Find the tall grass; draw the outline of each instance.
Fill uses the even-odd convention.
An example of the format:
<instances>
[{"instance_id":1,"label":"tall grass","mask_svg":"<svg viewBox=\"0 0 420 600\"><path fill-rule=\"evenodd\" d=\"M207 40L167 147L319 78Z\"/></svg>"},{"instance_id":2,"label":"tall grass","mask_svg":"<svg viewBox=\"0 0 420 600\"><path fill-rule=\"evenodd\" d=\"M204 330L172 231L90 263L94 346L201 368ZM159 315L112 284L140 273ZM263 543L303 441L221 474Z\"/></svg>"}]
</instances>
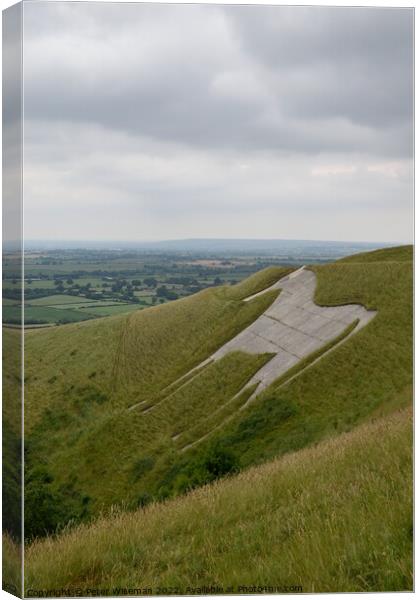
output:
<instances>
[{"instance_id":1,"label":"tall grass","mask_svg":"<svg viewBox=\"0 0 420 600\"><path fill-rule=\"evenodd\" d=\"M141 511L99 520L90 526L81 526L60 536L37 541L26 549L26 588L51 589L60 587L147 588L171 587L184 594L192 587L218 585L238 591L240 586L302 586L303 592L398 591L412 589L412 563L411 414L405 409L310 448L294 453L169 502L153 505Z\"/></svg>"},{"instance_id":2,"label":"tall grass","mask_svg":"<svg viewBox=\"0 0 420 600\"><path fill-rule=\"evenodd\" d=\"M22 593L22 546L14 540L6 531L2 537L2 589L16 596L21 597Z\"/></svg>"}]
</instances>

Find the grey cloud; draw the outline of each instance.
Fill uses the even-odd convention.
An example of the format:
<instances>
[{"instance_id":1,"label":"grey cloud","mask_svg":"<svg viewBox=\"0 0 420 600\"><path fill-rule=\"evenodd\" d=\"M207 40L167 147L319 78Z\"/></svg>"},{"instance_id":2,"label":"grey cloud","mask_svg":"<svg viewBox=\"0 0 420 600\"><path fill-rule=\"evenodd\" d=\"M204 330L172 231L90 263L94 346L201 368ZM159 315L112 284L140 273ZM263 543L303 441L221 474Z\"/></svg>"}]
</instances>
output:
<instances>
[{"instance_id":1,"label":"grey cloud","mask_svg":"<svg viewBox=\"0 0 420 600\"><path fill-rule=\"evenodd\" d=\"M281 7L142 5L82 5L74 6L36 3L25 7L26 55L26 111L29 118L64 119L102 124L107 127L196 146L289 150L305 152L340 151L380 151L387 155L409 155L412 147L411 127L412 53L411 25L412 13L408 10L333 8L304 9ZM222 77L235 81L234 89L217 85ZM241 75L253 80L254 89L249 89ZM307 133L298 123L305 123Z\"/></svg>"},{"instance_id":2,"label":"grey cloud","mask_svg":"<svg viewBox=\"0 0 420 600\"><path fill-rule=\"evenodd\" d=\"M44 123L37 125L29 122L27 129L32 133L26 149L25 203L27 235L31 238L48 237L48 230L65 239L78 237L119 238L133 239L195 237L300 237L303 233L310 238L409 240L412 209L412 173L409 161L389 164L377 156L342 155L338 164L336 154L310 158L298 153L283 156L270 152L199 151L175 145L169 148L166 144L80 125L62 124L54 131Z\"/></svg>"},{"instance_id":3,"label":"grey cloud","mask_svg":"<svg viewBox=\"0 0 420 600\"><path fill-rule=\"evenodd\" d=\"M252 56L257 56L281 81L283 76L290 86L283 86L282 100L288 113L318 116L334 114L344 116L357 123L378 127L412 119L413 67L413 14L411 9L401 9L302 7L282 8L280 14L275 7L267 7L254 14L249 10L238 12L232 20L245 50Z\"/></svg>"},{"instance_id":4,"label":"grey cloud","mask_svg":"<svg viewBox=\"0 0 420 600\"><path fill-rule=\"evenodd\" d=\"M25 225L28 238L97 239L135 239L197 237L268 237L410 241L412 233L412 10L239 6L37 2L25 4Z\"/></svg>"}]
</instances>

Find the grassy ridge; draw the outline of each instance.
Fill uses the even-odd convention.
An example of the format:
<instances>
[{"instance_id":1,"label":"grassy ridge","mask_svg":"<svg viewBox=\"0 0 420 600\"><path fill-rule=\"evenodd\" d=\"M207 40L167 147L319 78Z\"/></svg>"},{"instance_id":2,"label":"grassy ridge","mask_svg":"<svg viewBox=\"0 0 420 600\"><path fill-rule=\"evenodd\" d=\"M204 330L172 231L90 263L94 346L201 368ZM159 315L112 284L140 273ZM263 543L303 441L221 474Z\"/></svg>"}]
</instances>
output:
<instances>
[{"instance_id":1,"label":"grassy ridge","mask_svg":"<svg viewBox=\"0 0 420 600\"><path fill-rule=\"evenodd\" d=\"M225 586L254 585L302 586L305 592L412 590L412 500L411 479L412 425L409 411L403 410L313 447L303 450L164 504L153 505L144 510L100 520L89 527L81 526L58 537L35 542L26 551L26 588L89 587L174 587L185 592L188 586L219 585Z\"/></svg>"},{"instance_id":2,"label":"grassy ridge","mask_svg":"<svg viewBox=\"0 0 420 600\"><path fill-rule=\"evenodd\" d=\"M343 263L353 263L382 262L380 261L391 262L393 261L398 262L413 261L413 253L414 249L412 245L407 245L405 246L401 246L390 248L376 250L371 252L355 254L341 259L336 262Z\"/></svg>"}]
</instances>

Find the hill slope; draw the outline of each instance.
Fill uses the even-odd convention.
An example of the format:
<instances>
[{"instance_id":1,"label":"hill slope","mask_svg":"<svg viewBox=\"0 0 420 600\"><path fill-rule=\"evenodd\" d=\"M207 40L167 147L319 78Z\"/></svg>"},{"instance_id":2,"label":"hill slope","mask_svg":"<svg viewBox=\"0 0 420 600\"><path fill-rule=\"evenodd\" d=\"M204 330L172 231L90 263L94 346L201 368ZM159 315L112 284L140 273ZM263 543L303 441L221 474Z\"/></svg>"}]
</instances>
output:
<instances>
[{"instance_id":1,"label":"hill slope","mask_svg":"<svg viewBox=\"0 0 420 600\"><path fill-rule=\"evenodd\" d=\"M316 300L318 304L328 306L356 303L377 311L376 317L363 329L301 373L297 378L288 380L289 372L275 382L244 410L236 413L223 429L215 430L195 452L202 453L215 446L228 449L238 456L241 469L285 453L304 447L328 436L347 431L370 416L385 414L412 402L413 311L412 282L412 262L407 260L407 248L359 255L350 260L313 268L317 276ZM188 456L178 458L163 481L166 488L172 491L183 485L185 474L190 478L193 449ZM295 375L307 362L302 361L291 372ZM372 260L372 254L378 254L381 259L378 263ZM386 252L390 252L391 260L383 260ZM398 262L399 251L403 259Z\"/></svg>"},{"instance_id":2,"label":"hill slope","mask_svg":"<svg viewBox=\"0 0 420 600\"><path fill-rule=\"evenodd\" d=\"M143 473L166 468L164 463L174 447L172 438L185 420L196 425L214 411L221 410L225 413L237 409L237 402L227 404L269 357L265 355L253 356L236 353L213 365L187 386L171 385L255 319L272 303L279 291L268 292L247 303L241 299L269 286L290 270L282 268L269 268L232 287L211 288L186 299L131 314L41 331L29 331L25 337L26 362L25 367L25 425L27 454L26 467L26 517L27 535L41 535L68 520L84 518L118 502L136 506L147 485L140 480ZM41 517L39 506L41 498L46 504ZM105 477L112 482L112 487L103 481ZM241 403L247 400L244 396L237 399Z\"/></svg>"},{"instance_id":3,"label":"hill slope","mask_svg":"<svg viewBox=\"0 0 420 600\"><path fill-rule=\"evenodd\" d=\"M313 270L317 275L316 302L321 305L359 304L378 312L373 321L328 353L307 356L245 406L255 387L246 385L272 355L232 352L189 375L189 371L251 323L271 305L279 291L268 291L246 303L242 300L270 286L288 271L282 268L266 270L233 287L212 288L187 299L137 313L26 334L27 363L25 412L27 439L26 484L26 536L41 536L72 519L77 523L105 513L115 504L131 510L152 502L170 498L225 475L307 447L336 436L336 450L347 437L342 435L373 417L386 417L393 423L406 419L388 416L412 403L412 264L410 247L357 255ZM410 585L408 537L395 538L395 556L405 557L391 561L389 569L381 559L371 576L362 570L362 557L375 551L374 534L383 535L373 510L353 518L370 532L366 544L349 541L345 554L356 544L355 554L348 558L348 572L341 581L345 589L394 589ZM377 510L376 497L393 496L395 474L384 457L398 437L391 436L388 449L373 458L372 473L378 468L386 477L383 490L374 476L367 492ZM108 532L114 527L112 519L65 536L62 543L72 540L70 561L76 561L77 535L84 545L90 538L106 554ZM49 562L61 542L47 541L30 546L28 557L47 582L57 567ZM105 570L82 553L70 576L63 566L63 577L68 582L102 583ZM226 496L227 509L214 516L220 529L228 531L239 550L251 542L242 531L248 529L227 510L237 501ZM398 481L403 495L396 498L408 524L411 518L405 495L410 483L409 458ZM268 529L273 516L264 501L259 512L250 514L250 531ZM167 560L164 550L156 573L150 565L152 584L171 581L178 585L174 569L165 580ZM306 459L307 488L315 491L325 472ZM152 508L147 514L171 515L176 522L177 507L189 504L187 499ZM314 509L301 507L301 518L308 522L307 531L312 531L318 500L313 495ZM350 460L342 464L343 491L357 472ZM329 556L324 548L325 573L316 589L333 589L333 581L327 577ZM273 579L275 554L270 559L266 545L267 566L261 573ZM131 571L122 565L115 582L128 585ZM217 539L212 546L201 530L196 538L218 556ZM194 572L204 582L212 569L196 564ZM240 581L242 571L231 563L232 584ZM121 516L130 527L143 513ZM308 581L322 564L307 563ZM296 584L297 574L288 562L289 585ZM410 451L409 441L401 450L406 458ZM129 550L137 557L138 545L133 542ZM330 533L325 538L325 547L332 543ZM366 483L361 470L360 490ZM223 571L214 571L223 582ZM356 576L363 571L364 583ZM219 543L221 552L228 541ZM343 532L337 534L343 544Z\"/></svg>"},{"instance_id":4,"label":"hill slope","mask_svg":"<svg viewBox=\"0 0 420 600\"><path fill-rule=\"evenodd\" d=\"M218 586L238 592L240 586L278 586L280 592L301 585L304 592L412 590L411 453L412 449L410 412L405 410L308 449L301 451L167 503L154 505L136 513L118 515L88 527L82 526L57 538L34 543L26 552L26 587L39 589L70 588L106 588L117 594L116 588L150 588L157 594L159 588L170 588L176 593L191 593L190 587Z\"/></svg>"}]
</instances>

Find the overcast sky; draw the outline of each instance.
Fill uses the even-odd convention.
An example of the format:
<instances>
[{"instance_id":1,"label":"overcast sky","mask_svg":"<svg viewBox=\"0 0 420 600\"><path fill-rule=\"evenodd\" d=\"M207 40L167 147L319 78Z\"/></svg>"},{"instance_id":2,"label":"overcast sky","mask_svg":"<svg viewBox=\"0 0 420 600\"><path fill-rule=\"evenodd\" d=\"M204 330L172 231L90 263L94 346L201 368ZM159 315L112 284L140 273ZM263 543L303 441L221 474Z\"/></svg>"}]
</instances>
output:
<instances>
[{"instance_id":1,"label":"overcast sky","mask_svg":"<svg viewBox=\"0 0 420 600\"><path fill-rule=\"evenodd\" d=\"M28 239L140 240L206 237L319 239L411 242L413 205L412 124L412 11L405 9L70 3L29 2L24 5L25 131L25 234Z\"/></svg>"}]
</instances>

